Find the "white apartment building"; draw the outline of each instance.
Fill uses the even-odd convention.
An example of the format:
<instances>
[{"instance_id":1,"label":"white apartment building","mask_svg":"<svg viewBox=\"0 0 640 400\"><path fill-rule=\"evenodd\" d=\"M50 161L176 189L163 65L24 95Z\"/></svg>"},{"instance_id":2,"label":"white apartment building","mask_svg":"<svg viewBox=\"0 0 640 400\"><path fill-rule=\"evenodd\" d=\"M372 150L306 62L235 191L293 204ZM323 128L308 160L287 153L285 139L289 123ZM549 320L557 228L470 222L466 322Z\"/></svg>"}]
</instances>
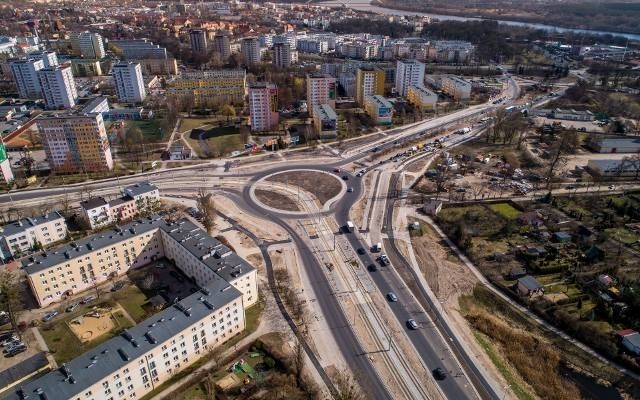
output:
<instances>
[{"instance_id":1,"label":"white apartment building","mask_svg":"<svg viewBox=\"0 0 640 400\"><path fill-rule=\"evenodd\" d=\"M42 95L44 99L46 108L51 109L68 109L74 107L78 97L72 71L70 66L62 67L54 67L44 68L38 71L37 75L41 86Z\"/></svg>"},{"instance_id":2,"label":"white apartment building","mask_svg":"<svg viewBox=\"0 0 640 400\"><path fill-rule=\"evenodd\" d=\"M260 45L257 38L253 37L242 38L241 45L241 52L247 65L254 65L259 63L261 59Z\"/></svg>"},{"instance_id":3,"label":"white apartment building","mask_svg":"<svg viewBox=\"0 0 640 400\"><path fill-rule=\"evenodd\" d=\"M124 102L137 103L142 102L146 96L146 92L140 64L132 62L122 62L114 65L112 70L115 83L116 91L119 100Z\"/></svg>"},{"instance_id":4,"label":"white apartment building","mask_svg":"<svg viewBox=\"0 0 640 400\"><path fill-rule=\"evenodd\" d=\"M401 96L406 96L409 86L424 86L425 64L415 60L401 61L397 61L396 69L395 84L396 92Z\"/></svg>"},{"instance_id":5,"label":"white apartment building","mask_svg":"<svg viewBox=\"0 0 640 400\"><path fill-rule=\"evenodd\" d=\"M134 39L132 40L113 40L109 41L110 46L126 60L137 59L164 59L168 58L166 48L161 47L146 39Z\"/></svg>"},{"instance_id":6,"label":"white apartment building","mask_svg":"<svg viewBox=\"0 0 640 400\"><path fill-rule=\"evenodd\" d=\"M47 247L54 243L64 240L67 234L67 226L64 217L57 212L52 212L41 216L32 218L24 218L4 226L0 227L0 255L3 259L19 256L31 251L37 246Z\"/></svg>"},{"instance_id":7,"label":"white apartment building","mask_svg":"<svg viewBox=\"0 0 640 400\"><path fill-rule=\"evenodd\" d=\"M314 108L316 105L327 104L334 110L336 106L337 87L336 89L336 78L327 74L314 74L312 75L307 75L307 106L310 114L312 117Z\"/></svg>"},{"instance_id":8,"label":"white apartment building","mask_svg":"<svg viewBox=\"0 0 640 400\"><path fill-rule=\"evenodd\" d=\"M111 224L113 221L109 205L105 199L101 197L98 197L79 202L81 211L79 217L85 227L87 227L92 230Z\"/></svg>"},{"instance_id":9,"label":"white apartment building","mask_svg":"<svg viewBox=\"0 0 640 400\"><path fill-rule=\"evenodd\" d=\"M277 90L277 85L269 83L256 83L249 86L249 103L251 131L258 132L271 131L277 129L279 121Z\"/></svg>"},{"instance_id":10,"label":"white apartment building","mask_svg":"<svg viewBox=\"0 0 640 400\"><path fill-rule=\"evenodd\" d=\"M55 67L59 65L58 59L56 53L51 51L43 51L45 52L31 53L28 56L35 59L42 60L45 68L50 67Z\"/></svg>"},{"instance_id":11,"label":"white apartment building","mask_svg":"<svg viewBox=\"0 0 640 400\"><path fill-rule=\"evenodd\" d=\"M94 33L86 31L85 32L73 33L71 36L71 44L74 51L84 58L89 59L103 59L106 55L102 36L98 33Z\"/></svg>"},{"instance_id":12,"label":"white apartment building","mask_svg":"<svg viewBox=\"0 0 640 400\"><path fill-rule=\"evenodd\" d=\"M93 236L42 257L29 259L25 266L32 289L50 289L60 293L75 282L78 287L104 281L112 275L123 275L129 268L143 265L163 255L170 259L200 286L200 290L182 299L146 320L45 375L24 383L5 398L9 400L23 400L30 397L52 400L105 400L142 397L213 349L245 329L245 309L258 301L257 270L224 245L184 219L170 225L158 216L124 226L107 234Z\"/></svg>"},{"instance_id":13,"label":"white apartment building","mask_svg":"<svg viewBox=\"0 0 640 400\"><path fill-rule=\"evenodd\" d=\"M40 83L38 79L37 72L45 67L43 60L31 58L30 59L10 60L11 73L12 72L18 91L19 97L23 98L36 99L40 98L42 94Z\"/></svg>"},{"instance_id":14,"label":"white apartment building","mask_svg":"<svg viewBox=\"0 0 640 400\"><path fill-rule=\"evenodd\" d=\"M452 97L456 100L465 100L470 98L472 86L471 83L461 78L456 76L449 75L442 77L441 83L442 87L442 91L446 94Z\"/></svg>"}]
</instances>

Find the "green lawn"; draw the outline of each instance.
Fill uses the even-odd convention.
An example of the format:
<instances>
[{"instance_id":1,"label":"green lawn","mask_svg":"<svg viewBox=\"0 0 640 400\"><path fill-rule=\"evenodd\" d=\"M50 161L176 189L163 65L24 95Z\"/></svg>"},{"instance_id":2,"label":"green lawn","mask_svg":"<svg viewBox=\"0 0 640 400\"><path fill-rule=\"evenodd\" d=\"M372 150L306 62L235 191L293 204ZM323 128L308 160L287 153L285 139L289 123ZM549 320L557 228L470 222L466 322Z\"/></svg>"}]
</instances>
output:
<instances>
[{"instance_id":1,"label":"green lawn","mask_svg":"<svg viewBox=\"0 0 640 400\"><path fill-rule=\"evenodd\" d=\"M561 283L552 285L544 287L545 293L551 294L558 293L564 293L569 297L573 297L582 294L582 292L578 286L574 284L568 284Z\"/></svg>"},{"instance_id":2,"label":"green lawn","mask_svg":"<svg viewBox=\"0 0 640 400\"><path fill-rule=\"evenodd\" d=\"M182 137L187 140L198 156L203 158L212 157L218 157L228 155L232 152L244 150L244 144L242 140L242 136L237 128L233 127L220 127L214 129L213 135L206 139L204 139L208 147L210 154L207 155L205 150L200 145L200 141L197 136L192 138L189 134L186 134Z\"/></svg>"},{"instance_id":3,"label":"green lawn","mask_svg":"<svg viewBox=\"0 0 640 400\"><path fill-rule=\"evenodd\" d=\"M60 319L54 319L52 323L43 325L39 329L48 347L58 364L67 362L96 346L110 339L123 330L133 325L120 313L114 313L113 316L116 327L110 332L104 334L92 341L83 343L78 339L68 326L68 322L72 319L87 312L92 307L86 306L82 306L74 313L65 313L58 317Z\"/></svg>"},{"instance_id":4,"label":"green lawn","mask_svg":"<svg viewBox=\"0 0 640 400\"><path fill-rule=\"evenodd\" d=\"M146 295L135 285L127 285L113 295L113 300L118 302L136 322L140 322L148 317L147 312L141 307L147 300Z\"/></svg>"},{"instance_id":5,"label":"green lawn","mask_svg":"<svg viewBox=\"0 0 640 400\"><path fill-rule=\"evenodd\" d=\"M171 133L173 126L166 132L163 131L161 127L160 120L152 119L151 120L131 121L133 120L127 121L127 124L135 125L140 129L145 139L152 142L157 141L162 141L167 139Z\"/></svg>"},{"instance_id":6,"label":"green lawn","mask_svg":"<svg viewBox=\"0 0 640 400\"><path fill-rule=\"evenodd\" d=\"M512 371L507 365L506 361L499 353L492 342L485 335L474 329L473 332L476 339L485 352L489 357L495 366L508 383L511 389L518 399L525 400L534 400L535 398L521 383L521 378L514 373Z\"/></svg>"},{"instance_id":7,"label":"green lawn","mask_svg":"<svg viewBox=\"0 0 640 400\"><path fill-rule=\"evenodd\" d=\"M609 236L609 237L624 244L629 245L636 243L640 240L640 238L637 234L632 231L625 228L612 228L604 230Z\"/></svg>"},{"instance_id":8,"label":"green lawn","mask_svg":"<svg viewBox=\"0 0 640 400\"><path fill-rule=\"evenodd\" d=\"M499 203L495 204L488 205L490 209L508 219L515 219L522 213L516 209L508 203Z\"/></svg>"},{"instance_id":9,"label":"green lawn","mask_svg":"<svg viewBox=\"0 0 640 400\"><path fill-rule=\"evenodd\" d=\"M218 121L214 118L183 118L180 125L179 130L181 132L189 131L195 128L201 127L202 126L212 124Z\"/></svg>"}]
</instances>

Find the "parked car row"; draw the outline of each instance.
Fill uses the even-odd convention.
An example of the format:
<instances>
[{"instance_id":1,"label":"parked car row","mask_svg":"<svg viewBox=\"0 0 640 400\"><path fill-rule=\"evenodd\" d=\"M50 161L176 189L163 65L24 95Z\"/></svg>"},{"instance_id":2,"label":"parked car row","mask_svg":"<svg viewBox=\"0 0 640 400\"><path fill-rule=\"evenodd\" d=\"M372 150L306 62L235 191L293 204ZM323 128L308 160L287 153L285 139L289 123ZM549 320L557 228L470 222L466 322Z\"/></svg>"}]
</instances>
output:
<instances>
[{"instance_id":1,"label":"parked car row","mask_svg":"<svg viewBox=\"0 0 640 400\"><path fill-rule=\"evenodd\" d=\"M12 357L27 350L27 346L26 345L15 332L8 332L1 335L0 338L1 341L0 344L4 348L3 353L4 351L6 357Z\"/></svg>"}]
</instances>

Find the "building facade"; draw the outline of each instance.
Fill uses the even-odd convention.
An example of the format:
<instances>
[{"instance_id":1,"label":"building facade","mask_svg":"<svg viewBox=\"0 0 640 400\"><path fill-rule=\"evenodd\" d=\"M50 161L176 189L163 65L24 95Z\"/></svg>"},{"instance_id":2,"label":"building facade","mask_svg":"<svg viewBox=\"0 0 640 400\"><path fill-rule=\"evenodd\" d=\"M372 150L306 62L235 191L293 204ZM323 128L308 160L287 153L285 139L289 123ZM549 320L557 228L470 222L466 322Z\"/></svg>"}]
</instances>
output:
<instances>
[{"instance_id":1,"label":"building facade","mask_svg":"<svg viewBox=\"0 0 640 400\"><path fill-rule=\"evenodd\" d=\"M77 54L87 59L101 59L106 56L103 39L99 33L95 33L86 31L77 33L71 35L71 41L72 47Z\"/></svg>"},{"instance_id":2,"label":"building facade","mask_svg":"<svg viewBox=\"0 0 640 400\"><path fill-rule=\"evenodd\" d=\"M336 78L327 74L314 74L312 75L307 75L307 105L310 115L312 116L316 105L326 104L335 110L337 93Z\"/></svg>"},{"instance_id":3,"label":"building facade","mask_svg":"<svg viewBox=\"0 0 640 400\"><path fill-rule=\"evenodd\" d=\"M337 137L337 115L331 106L327 104L314 105L313 120L315 131L320 139L329 139Z\"/></svg>"},{"instance_id":4,"label":"building facade","mask_svg":"<svg viewBox=\"0 0 640 400\"><path fill-rule=\"evenodd\" d=\"M166 48L164 48L154 44L147 39L135 39L131 40L113 40L108 43L116 53L121 55L123 59L127 60L146 59L164 59L168 58Z\"/></svg>"},{"instance_id":5,"label":"building facade","mask_svg":"<svg viewBox=\"0 0 640 400\"><path fill-rule=\"evenodd\" d=\"M212 45L214 53L218 53L223 61L228 59L231 54L230 43L228 35L222 32L217 32L214 37Z\"/></svg>"},{"instance_id":6,"label":"building facade","mask_svg":"<svg viewBox=\"0 0 640 400\"><path fill-rule=\"evenodd\" d=\"M86 59L72 59L71 64L72 72L74 76L79 77L102 76L103 73L101 65L98 60Z\"/></svg>"},{"instance_id":7,"label":"building facade","mask_svg":"<svg viewBox=\"0 0 640 400\"><path fill-rule=\"evenodd\" d=\"M12 60L10 63L12 74L18 90L19 98L37 99L41 97L42 93L40 83L37 75L38 71L44 68L44 62L40 59L32 59Z\"/></svg>"},{"instance_id":8,"label":"building facade","mask_svg":"<svg viewBox=\"0 0 640 400\"><path fill-rule=\"evenodd\" d=\"M189 32L189 36L191 48L192 51L197 53L206 54L207 50L207 31L203 29L191 29Z\"/></svg>"},{"instance_id":9,"label":"building facade","mask_svg":"<svg viewBox=\"0 0 640 400\"><path fill-rule=\"evenodd\" d=\"M438 95L430 90L427 89L423 86L409 86L407 89L407 93L406 97L408 102L413 105L420 108L430 110L434 110L436 107L438 99Z\"/></svg>"},{"instance_id":10,"label":"building facade","mask_svg":"<svg viewBox=\"0 0 640 400\"><path fill-rule=\"evenodd\" d=\"M106 171L113 169L113 162L110 148L103 119L100 113L84 115L63 115L41 116L36 121L44 148L52 171L58 173L73 173Z\"/></svg>"},{"instance_id":11,"label":"building facade","mask_svg":"<svg viewBox=\"0 0 640 400\"><path fill-rule=\"evenodd\" d=\"M142 59L134 61L140 64L143 75L178 75L178 69L177 60L174 58L158 59L154 59L151 58L147 59Z\"/></svg>"},{"instance_id":12,"label":"building facade","mask_svg":"<svg viewBox=\"0 0 640 400\"><path fill-rule=\"evenodd\" d=\"M121 62L113 66L113 74L117 96L120 101L132 103L139 103L143 101L146 96L146 92L140 64L132 62Z\"/></svg>"},{"instance_id":13,"label":"building facade","mask_svg":"<svg viewBox=\"0 0 640 400\"><path fill-rule=\"evenodd\" d=\"M273 45L273 62L276 67L281 68L287 68L291 66L292 60L292 51L289 45L285 43L277 43Z\"/></svg>"},{"instance_id":14,"label":"building facade","mask_svg":"<svg viewBox=\"0 0 640 400\"><path fill-rule=\"evenodd\" d=\"M386 99L382 96L378 95L374 95L365 97L365 104L364 108L368 115L374 120L376 124L383 125L388 125L392 123L393 111L393 105Z\"/></svg>"},{"instance_id":15,"label":"building facade","mask_svg":"<svg viewBox=\"0 0 640 400\"><path fill-rule=\"evenodd\" d=\"M278 92L276 84L266 83L256 83L249 86L249 106L251 131L258 132L262 132L276 130L279 122L278 103Z\"/></svg>"},{"instance_id":16,"label":"building facade","mask_svg":"<svg viewBox=\"0 0 640 400\"><path fill-rule=\"evenodd\" d=\"M383 70L378 68L361 67L356 70L356 100L359 105L364 105L365 97L369 96L378 95L382 96L384 92L385 74Z\"/></svg>"},{"instance_id":17,"label":"building facade","mask_svg":"<svg viewBox=\"0 0 640 400\"><path fill-rule=\"evenodd\" d=\"M470 98L472 86L471 83L459 77L450 75L448 76L444 76L441 81L442 91L456 100L466 100Z\"/></svg>"},{"instance_id":18,"label":"building facade","mask_svg":"<svg viewBox=\"0 0 640 400\"><path fill-rule=\"evenodd\" d=\"M242 38L241 45L241 52L243 56L245 63L250 66L255 65L259 63L261 59L260 45L257 38L253 37Z\"/></svg>"},{"instance_id":19,"label":"building facade","mask_svg":"<svg viewBox=\"0 0 640 400\"><path fill-rule=\"evenodd\" d=\"M29 57L35 59L42 60L45 68L51 67L55 67L59 65L57 55L54 51L45 51L44 52L32 53L29 54Z\"/></svg>"},{"instance_id":20,"label":"building facade","mask_svg":"<svg viewBox=\"0 0 640 400\"><path fill-rule=\"evenodd\" d=\"M75 106L78 97L72 72L70 66L62 67L54 67L44 68L38 71L38 77L41 87L42 95L47 109L69 109Z\"/></svg>"},{"instance_id":21,"label":"building facade","mask_svg":"<svg viewBox=\"0 0 640 400\"><path fill-rule=\"evenodd\" d=\"M0 256L4 259L11 257L15 258L23 255L38 248L47 247L66 238L67 234L67 226L64 218L59 212L52 212L41 216L32 218L24 218L10 224L0 227Z\"/></svg>"},{"instance_id":22,"label":"building facade","mask_svg":"<svg viewBox=\"0 0 640 400\"><path fill-rule=\"evenodd\" d=\"M179 96L189 94L194 96L196 106L209 102L226 103L243 103L246 93L246 71L239 69L226 69L222 70L215 70L183 73L177 78L168 83L168 92Z\"/></svg>"},{"instance_id":23,"label":"building facade","mask_svg":"<svg viewBox=\"0 0 640 400\"><path fill-rule=\"evenodd\" d=\"M395 87L397 94L403 97L407 95L408 88L411 86L424 86L425 64L415 60L410 60L406 61L397 61L395 80Z\"/></svg>"}]
</instances>

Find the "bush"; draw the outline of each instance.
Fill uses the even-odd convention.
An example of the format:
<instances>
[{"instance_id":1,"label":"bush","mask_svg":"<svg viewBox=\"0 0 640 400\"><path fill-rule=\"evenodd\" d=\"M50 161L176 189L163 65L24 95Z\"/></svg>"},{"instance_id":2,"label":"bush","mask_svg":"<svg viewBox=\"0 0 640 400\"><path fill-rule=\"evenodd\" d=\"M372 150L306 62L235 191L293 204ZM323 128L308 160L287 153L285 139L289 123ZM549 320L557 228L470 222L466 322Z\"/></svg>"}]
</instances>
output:
<instances>
[{"instance_id":1,"label":"bush","mask_svg":"<svg viewBox=\"0 0 640 400\"><path fill-rule=\"evenodd\" d=\"M276 363L274 359L268 356L267 356L265 357L264 358L264 363L269 369L273 369L275 367Z\"/></svg>"}]
</instances>

